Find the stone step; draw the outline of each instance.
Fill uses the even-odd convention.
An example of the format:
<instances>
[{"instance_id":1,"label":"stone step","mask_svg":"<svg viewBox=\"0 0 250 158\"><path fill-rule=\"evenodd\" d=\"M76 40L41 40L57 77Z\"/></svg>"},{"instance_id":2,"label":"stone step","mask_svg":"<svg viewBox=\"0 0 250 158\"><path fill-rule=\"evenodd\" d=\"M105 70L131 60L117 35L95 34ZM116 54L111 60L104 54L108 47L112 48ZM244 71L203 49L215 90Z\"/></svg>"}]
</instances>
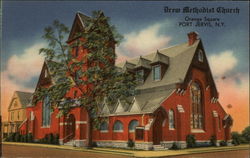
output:
<instances>
[{"instance_id":1,"label":"stone step","mask_svg":"<svg viewBox=\"0 0 250 158\"><path fill-rule=\"evenodd\" d=\"M159 151L164 150L168 150L168 148L164 148L163 146L159 145L153 145L154 150Z\"/></svg>"},{"instance_id":2,"label":"stone step","mask_svg":"<svg viewBox=\"0 0 250 158\"><path fill-rule=\"evenodd\" d=\"M63 144L64 145L69 146L73 146L74 144L74 140L70 140L72 141L69 141Z\"/></svg>"}]
</instances>

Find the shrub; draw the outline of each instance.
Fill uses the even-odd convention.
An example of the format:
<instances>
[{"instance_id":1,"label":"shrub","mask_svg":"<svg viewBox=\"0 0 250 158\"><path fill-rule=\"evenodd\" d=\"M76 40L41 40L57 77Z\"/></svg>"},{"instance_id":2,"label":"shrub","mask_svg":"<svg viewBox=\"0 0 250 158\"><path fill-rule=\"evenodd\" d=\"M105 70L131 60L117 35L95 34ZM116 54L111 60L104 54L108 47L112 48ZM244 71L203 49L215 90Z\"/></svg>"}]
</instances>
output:
<instances>
[{"instance_id":1,"label":"shrub","mask_svg":"<svg viewBox=\"0 0 250 158\"><path fill-rule=\"evenodd\" d=\"M227 146L227 142L225 140L221 140L223 141L220 141L220 146Z\"/></svg>"},{"instance_id":2,"label":"shrub","mask_svg":"<svg viewBox=\"0 0 250 158\"><path fill-rule=\"evenodd\" d=\"M190 148L196 147L196 140L194 135L190 134L188 135L187 135L186 139L187 147Z\"/></svg>"},{"instance_id":3,"label":"shrub","mask_svg":"<svg viewBox=\"0 0 250 158\"><path fill-rule=\"evenodd\" d=\"M32 133L29 133L27 136L27 142L33 142L33 137Z\"/></svg>"},{"instance_id":4,"label":"shrub","mask_svg":"<svg viewBox=\"0 0 250 158\"><path fill-rule=\"evenodd\" d=\"M213 146L217 146L217 139L215 135L212 135L210 139L210 145Z\"/></svg>"},{"instance_id":5,"label":"shrub","mask_svg":"<svg viewBox=\"0 0 250 158\"><path fill-rule=\"evenodd\" d=\"M97 147L97 143L96 142L92 142L92 147Z\"/></svg>"},{"instance_id":6,"label":"shrub","mask_svg":"<svg viewBox=\"0 0 250 158\"><path fill-rule=\"evenodd\" d=\"M250 126L246 127L242 132L242 135L244 139L248 142L250 142Z\"/></svg>"},{"instance_id":7,"label":"shrub","mask_svg":"<svg viewBox=\"0 0 250 158\"><path fill-rule=\"evenodd\" d=\"M18 133L15 133L14 141L16 142L20 142L20 137L22 136Z\"/></svg>"},{"instance_id":8,"label":"shrub","mask_svg":"<svg viewBox=\"0 0 250 158\"><path fill-rule=\"evenodd\" d=\"M11 142L15 141L15 134L17 133L11 133L9 136L9 141Z\"/></svg>"},{"instance_id":9,"label":"shrub","mask_svg":"<svg viewBox=\"0 0 250 158\"><path fill-rule=\"evenodd\" d=\"M54 137L52 133L50 133L49 135L48 133L47 140L48 145L49 144L53 144L54 140Z\"/></svg>"},{"instance_id":10,"label":"shrub","mask_svg":"<svg viewBox=\"0 0 250 158\"><path fill-rule=\"evenodd\" d=\"M14 135L15 137L14 133L11 133L7 136L6 141L11 142L15 141L14 140Z\"/></svg>"},{"instance_id":11,"label":"shrub","mask_svg":"<svg viewBox=\"0 0 250 158\"><path fill-rule=\"evenodd\" d=\"M21 135L20 141L22 142L26 142L26 135Z\"/></svg>"},{"instance_id":12,"label":"shrub","mask_svg":"<svg viewBox=\"0 0 250 158\"><path fill-rule=\"evenodd\" d=\"M59 144L59 134L55 134L54 139L53 145L54 144Z\"/></svg>"},{"instance_id":13,"label":"shrub","mask_svg":"<svg viewBox=\"0 0 250 158\"><path fill-rule=\"evenodd\" d=\"M233 132L231 133L232 139L232 144L236 145L240 145L241 141L240 142L241 137L240 139L241 135L237 132Z\"/></svg>"},{"instance_id":14,"label":"shrub","mask_svg":"<svg viewBox=\"0 0 250 158\"><path fill-rule=\"evenodd\" d=\"M169 149L175 150L179 149L175 141L172 145L173 146Z\"/></svg>"},{"instance_id":15,"label":"shrub","mask_svg":"<svg viewBox=\"0 0 250 158\"><path fill-rule=\"evenodd\" d=\"M128 147L132 148L132 146L133 148L135 144L133 140L129 139L127 143Z\"/></svg>"}]
</instances>

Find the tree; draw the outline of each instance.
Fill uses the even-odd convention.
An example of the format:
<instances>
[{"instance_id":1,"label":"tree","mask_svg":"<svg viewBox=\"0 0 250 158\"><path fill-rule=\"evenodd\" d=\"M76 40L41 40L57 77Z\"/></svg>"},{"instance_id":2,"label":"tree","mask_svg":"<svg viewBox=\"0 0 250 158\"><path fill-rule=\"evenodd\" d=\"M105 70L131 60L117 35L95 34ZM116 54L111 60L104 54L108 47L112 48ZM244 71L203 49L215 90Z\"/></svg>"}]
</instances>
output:
<instances>
[{"instance_id":1,"label":"tree","mask_svg":"<svg viewBox=\"0 0 250 158\"><path fill-rule=\"evenodd\" d=\"M105 16L102 11L94 11L92 18L87 19L85 29L76 35L77 40L68 46L65 41L65 37L69 32L68 28L57 20L54 21L52 25L45 28L43 37L48 43L48 48L41 48L40 53L44 55L46 60L51 61L57 61L55 62L48 62L52 77L56 79L54 84L47 88L38 88L34 95L34 103L42 100L47 94L50 98L50 102L57 107L60 106L60 111L59 116L65 115L69 112L71 105L75 103L76 98L79 103L87 109L90 120L89 121L89 147L92 143L91 132L93 123L97 128L101 119L98 115L100 111L100 106L105 102L107 104L114 105L118 98L126 100L126 98L135 94L135 89L136 83L133 74L121 71L115 67L115 61L116 57L115 50L115 44L119 44L122 38L120 34L116 32L115 27L109 24L109 18ZM86 49L88 53L84 57L79 60L74 57L71 52L74 47L80 47ZM75 98L65 98L65 96L71 89L77 87L80 92Z\"/></svg>"}]
</instances>

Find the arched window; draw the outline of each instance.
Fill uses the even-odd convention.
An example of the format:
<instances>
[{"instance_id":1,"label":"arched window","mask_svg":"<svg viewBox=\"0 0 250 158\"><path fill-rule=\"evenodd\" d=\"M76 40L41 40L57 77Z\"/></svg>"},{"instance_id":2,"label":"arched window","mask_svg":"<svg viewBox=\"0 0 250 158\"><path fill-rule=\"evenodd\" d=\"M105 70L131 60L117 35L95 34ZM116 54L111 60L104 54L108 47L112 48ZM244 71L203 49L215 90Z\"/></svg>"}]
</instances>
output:
<instances>
[{"instance_id":1,"label":"arched window","mask_svg":"<svg viewBox=\"0 0 250 158\"><path fill-rule=\"evenodd\" d=\"M169 129L174 129L175 127L175 123L174 112L171 108L169 111Z\"/></svg>"},{"instance_id":2,"label":"arched window","mask_svg":"<svg viewBox=\"0 0 250 158\"><path fill-rule=\"evenodd\" d=\"M49 96L45 96L45 97L43 101L43 105L42 122L43 126L48 126L50 125L51 115L50 116L51 112L51 106Z\"/></svg>"},{"instance_id":3,"label":"arched window","mask_svg":"<svg viewBox=\"0 0 250 158\"><path fill-rule=\"evenodd\" d=\"M191 93L192 102L191 107L191 128L194 129L202 129L203 127L203 111L202 96L201 89L200 85L196 82L193 82L191 85L191 89L190 87Z\"/></svg>"},{"instance_id":4,"label":"arched window","mask_svg":"<svg viewBox=\"0 0 250 158\"><path fill-rule=\"evenodd\" d=\"M139 123L137 120L132 120L131 122L130 120L129 127L129 132L134 132L136 127L140 124Z\"/></svg>"},{"instance_id":5,"label":"arched window","mask_svg":"<svg viewBox=\"0 0 250 158\"><path fill-rule=\"evenodd\" d=\"M198 52L198 60L201 62L203 62L203 52L204 51L200 50Z\"/></svg>"},{"instance_id":6,"label":"arched window","mask_svg":"<svg viewBox=\"0 0 250 158\"><path fill-rule=\"evenodd\" d=\"M118 120L118 121L115 122L113 128L114 131L117 132L123 132L123 126L122 122Z\"/></svg>"},{"instance_id":7,"label":"arched window","mask_svg":"<svg viewBox=\"0 0 250 158\"><path fill-rule=\"evenodd\" d=\"M108 131L108 123L105 121L103 121L100 126L100 131Z\"/></svg>"}]
</instances>

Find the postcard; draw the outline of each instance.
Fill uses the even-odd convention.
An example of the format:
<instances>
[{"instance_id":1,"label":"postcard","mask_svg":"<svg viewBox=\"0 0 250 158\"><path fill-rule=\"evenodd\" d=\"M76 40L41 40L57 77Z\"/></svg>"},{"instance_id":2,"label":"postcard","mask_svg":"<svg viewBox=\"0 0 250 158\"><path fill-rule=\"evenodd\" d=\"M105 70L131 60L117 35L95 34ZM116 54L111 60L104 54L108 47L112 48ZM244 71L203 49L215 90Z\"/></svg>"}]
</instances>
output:
<instances>
[{"instance_id":1,"label":"postcard","mask_svg":"<svg viewBox=\"0 0 250 158\"><path fill-rule=\"evenodd\" d=\"M250 128L249 121L249 2L239 1L218 1L214 2L202 1L23 1L2 1L1 82L1 150L2 157L134 157L181 157L185 158L198 157L206 158L210 157L245 158L249 157Z\"/></svg>"}]
</instances>

